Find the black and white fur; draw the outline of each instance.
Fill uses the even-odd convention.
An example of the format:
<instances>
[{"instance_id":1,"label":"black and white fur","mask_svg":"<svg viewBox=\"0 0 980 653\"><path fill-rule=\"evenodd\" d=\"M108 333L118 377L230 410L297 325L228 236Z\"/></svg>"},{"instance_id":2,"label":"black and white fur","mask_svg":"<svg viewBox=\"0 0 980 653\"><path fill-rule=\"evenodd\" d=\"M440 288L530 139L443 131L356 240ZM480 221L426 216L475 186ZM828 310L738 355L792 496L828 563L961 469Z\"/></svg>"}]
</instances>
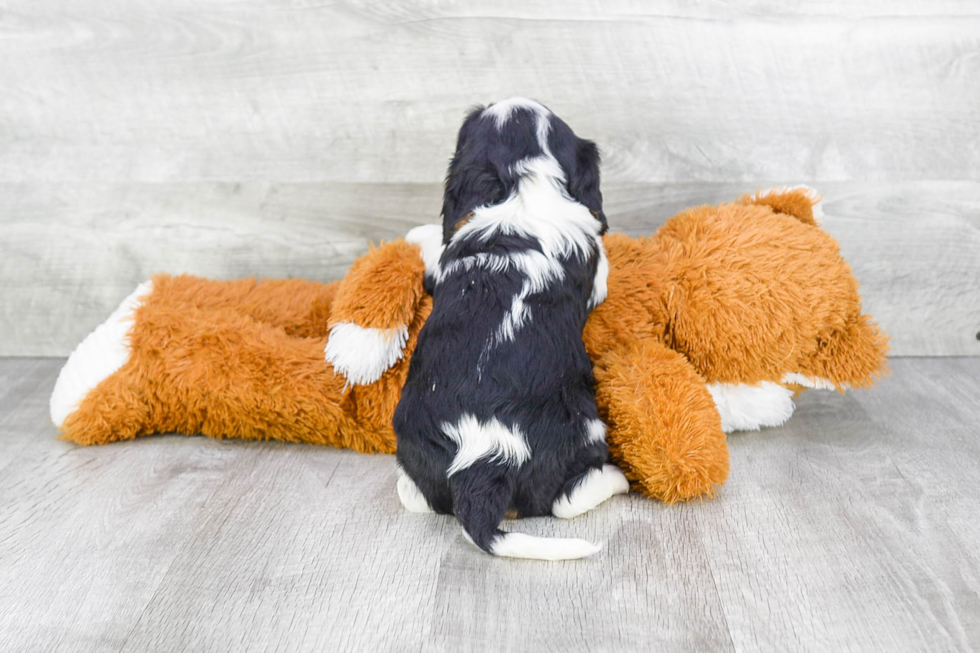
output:
<instances>
[{"instance_id":1,"label":"black and white fur","mask_svg":"<svg viewBox=\"0 0 980 653\"><path fill-rule=\"evenodd\" d=\"M554 560L579 558L595 553L600 547L586 540L540 538L498 529L509 510L523 517L549 515L570 518L590 510L614 494L629 491L625 476L609 462L604 426L597 414L591 365L581 336L589 311L605 298L608 267L601 238L607 227L599 187L599 155L594 143L576 137L568 125L537 102L516 98L472 111L462 125L446 182L442 234L418 231L410 236L422 245L427 264L426 287L433 297L433 310L421 331L394 420L399 470L398 494L408 510L456 514L469 541L493 555Z\"/></svg>"}]
</instances>

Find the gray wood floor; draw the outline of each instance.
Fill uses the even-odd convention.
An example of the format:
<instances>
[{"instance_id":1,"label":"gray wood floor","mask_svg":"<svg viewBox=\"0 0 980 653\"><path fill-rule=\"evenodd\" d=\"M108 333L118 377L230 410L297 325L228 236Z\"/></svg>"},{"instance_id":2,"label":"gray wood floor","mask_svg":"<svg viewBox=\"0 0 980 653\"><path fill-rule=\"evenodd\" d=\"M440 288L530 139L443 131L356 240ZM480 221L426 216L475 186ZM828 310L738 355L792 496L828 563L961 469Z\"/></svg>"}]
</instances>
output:
<instances>
[{"instance_id":1,"label":"gray wood floor","mask_svg":"<svg viewBox=\"0 0 980 653\"><path fill-rule=\"evenodd\" d=\"M731 436L732 476L716 501L669 507L637 496L619 497L587 516L568 522L528 519L515 526L524 532L583 536L607 541L607 549L592 559L571 564L495 560L468 546L451 518L407 514L395 499L392 459L314 447L165 436L99 448L79 448L57 440L45 412L60 359L0 359L0 651L308 650L806 650L968 650L980 648L980 559L977 486L980 443L980 358L896 359L892 377L877 389L846 395L812 393L800 398L796 415L786 427Z\"/></svg>"}]
</instances>

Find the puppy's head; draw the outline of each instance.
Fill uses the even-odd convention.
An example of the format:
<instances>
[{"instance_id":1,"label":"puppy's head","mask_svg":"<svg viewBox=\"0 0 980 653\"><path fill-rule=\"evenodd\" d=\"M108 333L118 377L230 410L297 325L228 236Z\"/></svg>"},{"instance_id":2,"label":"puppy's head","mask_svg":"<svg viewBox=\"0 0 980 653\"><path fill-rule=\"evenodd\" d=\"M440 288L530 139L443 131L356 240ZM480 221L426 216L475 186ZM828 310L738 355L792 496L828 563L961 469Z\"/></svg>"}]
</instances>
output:
<instances>
[{"instance_id":1,"label":"puppy's head","mask_svg":"<svg viewBox=\"0 0 980 653\"><path fill-rule=\"evenodd\" d=\"M600 224L600 233L606 233L607 223L602 208L599 167L601 158L594 142L577 137L568 125L540 103L523 98L513 98L485 107L477 107L469 113L459 132L456 149L447 173L442 214L444 243L448 244L454 234L477 209L502 203L518 192L521 180L533 175L548 177L562 195L586 207Z\"/></svg>"}]
</instances>

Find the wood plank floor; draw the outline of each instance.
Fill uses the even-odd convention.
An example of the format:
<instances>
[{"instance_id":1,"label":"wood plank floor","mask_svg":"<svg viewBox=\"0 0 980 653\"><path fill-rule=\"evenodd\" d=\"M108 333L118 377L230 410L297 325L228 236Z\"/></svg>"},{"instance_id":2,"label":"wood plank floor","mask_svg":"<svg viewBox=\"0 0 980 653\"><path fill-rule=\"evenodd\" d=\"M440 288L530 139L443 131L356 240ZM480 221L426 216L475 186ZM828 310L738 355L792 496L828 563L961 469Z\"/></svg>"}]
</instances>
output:
<instances>
[{"instance_id":1,"label":"wood plank floor","mask_svg":"<svg viewBox=\"0 0 980 653\"><path fill-rule=\"evenodd\" d=\"M572 564L495 560L466 544L452 518L406 514L395 499L392 458L305 446L164 436L104 447L80 448L58 440L46 417L48 397L61 359L0 359L0 651L207 651L712 650L943 651L980 649L980 499L980 358L895 359L892 377L876 389L848 394L811 393L800 398L795 417L783 428L731 436L732 476L717 500L671 507L637 496L621 497L574 521L525 520L515 526L524 532L588 537L608 542L598 557Z\"/></svg>"}]
</instances>

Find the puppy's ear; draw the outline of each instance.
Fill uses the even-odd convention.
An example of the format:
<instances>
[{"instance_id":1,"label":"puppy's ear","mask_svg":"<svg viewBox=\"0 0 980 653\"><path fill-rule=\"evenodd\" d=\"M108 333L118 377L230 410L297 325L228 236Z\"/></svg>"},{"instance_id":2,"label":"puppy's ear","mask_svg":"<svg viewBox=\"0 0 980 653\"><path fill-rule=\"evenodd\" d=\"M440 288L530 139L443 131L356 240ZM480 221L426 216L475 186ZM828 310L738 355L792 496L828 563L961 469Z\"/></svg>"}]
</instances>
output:
<instances>
[{"instance_id":1,"label":"puppy's ear","mask_svg":"<svg viewBox=\"0 0 980 653\"><path fill-rule=\"evenodd\" d=\"M446 178L442 211L443 225L443 243L448 244L454 233L474 209L481 206L498 203L504 199L504 187L497 170L491 162L487 149L491 140L485 132L492 128L492 120L481 120L484 107L476 107L468 115L459 131L456 150L451 160Z\"/></svg>"},{"instance_id":2,"label":"puppy's ear","mask_svg":"<svg viewBox=\"0 0 980 653\"><path fill-rule=\"evenodd\" d=\"M584 139L578 139L575 154L575 161L569 168L568 191L575 200L588 208L602 225L600 234L605 234L608 229L608 224L603 211L602 198L600 187L600 154L595 143Z\"/></svg>"}]
</instances>

